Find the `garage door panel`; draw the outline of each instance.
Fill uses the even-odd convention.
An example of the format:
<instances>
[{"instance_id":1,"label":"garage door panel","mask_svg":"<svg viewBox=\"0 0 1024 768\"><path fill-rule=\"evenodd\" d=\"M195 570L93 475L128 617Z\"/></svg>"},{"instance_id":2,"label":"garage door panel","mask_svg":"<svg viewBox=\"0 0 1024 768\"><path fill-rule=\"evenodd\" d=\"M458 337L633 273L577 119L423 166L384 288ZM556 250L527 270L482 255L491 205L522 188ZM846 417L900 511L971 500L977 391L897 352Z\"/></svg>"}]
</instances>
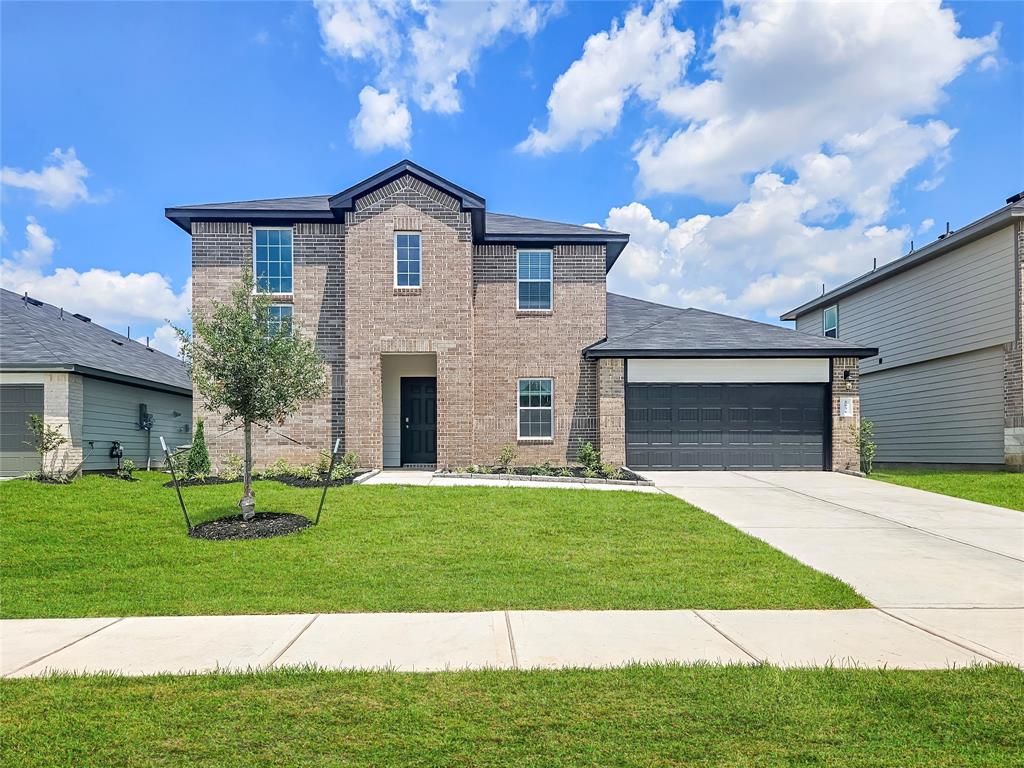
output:
<instances>
[{"instance_id":1,"label":"garage door panel","mask_svg":"<svg viewBox=\"0 0 1024 768\"><path fill-rule=\"evenodd\" d=\"M655 469L823 469L825 455L826 386L819 384L650 384L634 383L628 387L627 428L627 461L631 467ZM658 412L657 429L652 429L652 408L637 407L640 403L663 402L668 398L675 404L667 420Z\"/></svg>"},{"instance_id":2,"label":"garage door panel","mask_svg":"<svg viewBox=\"0 0 1024 768\"><path fill-rule=\"evenodd\" d=\"M38 469L38 458L32 447L33 437L27 426L30 414L43 414L43 385L1 385L0 390L0 476L8 477L21 475Z\"/></svg>"}]
</instances>

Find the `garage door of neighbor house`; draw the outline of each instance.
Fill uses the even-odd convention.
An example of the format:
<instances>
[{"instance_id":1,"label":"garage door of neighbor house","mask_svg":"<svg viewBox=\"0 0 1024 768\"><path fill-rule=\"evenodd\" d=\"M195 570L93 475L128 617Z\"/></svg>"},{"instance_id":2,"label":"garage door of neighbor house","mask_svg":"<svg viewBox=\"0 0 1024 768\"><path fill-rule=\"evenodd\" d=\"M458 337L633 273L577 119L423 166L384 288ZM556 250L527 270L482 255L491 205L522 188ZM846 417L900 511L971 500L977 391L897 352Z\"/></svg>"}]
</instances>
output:
<instances>
[{"instance_id":1,"label":"garage door of neighbor house","mask_svg":"<svg viewBox=\"0 0 1024 768\"><path fill-rule=\"evenodd\" d=\"M38 470L38 457L31 446L32 436L26 425L30 414L43 414L43 385L0 385L0 477L12 477Z\"/></svg>"},{"instance_id":2,"label":"garage door of neighbor house","mask_svg":"<svg viewBox=\"0 0 1024 768\"><path fill-rule=\"evenodd\" d=\"M705 384L683 383L630 383L626 389L626 444L627 466L639 469L722 470L728 469L777 470L794 469L823 469L826 461L826 416L827 384Z\"/></svg>"}]
</instances>

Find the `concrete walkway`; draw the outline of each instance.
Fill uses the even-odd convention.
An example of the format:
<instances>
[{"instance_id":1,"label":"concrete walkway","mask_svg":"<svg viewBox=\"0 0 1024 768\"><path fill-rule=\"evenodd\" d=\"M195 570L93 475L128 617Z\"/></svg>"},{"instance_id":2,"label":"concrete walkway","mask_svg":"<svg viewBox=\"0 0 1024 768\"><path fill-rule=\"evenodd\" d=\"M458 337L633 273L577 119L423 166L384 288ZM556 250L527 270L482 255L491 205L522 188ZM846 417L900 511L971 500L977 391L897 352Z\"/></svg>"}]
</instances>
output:
<instances>
[{"instance_id":1,"label":"concrete walkway","mask_svg":"<svg viewBox=\"0 0 1024 768\"><path fill-rule=\"evenodd\" d=\"M842 666L930 669L998 662L1024 665L1020 638L1008 634L996 611L973 611L962 620L970 640L951 631L944 636L877 609L836 611L503 611L472 613L352 614L3 620L0 624L0 674L10 677L38 676L53 672L89 673L108 672L130 675L246 670L308 665L332 669L390 669L421 672L453 669L597 667L617 666L633 662L773 663L782 666ZM984 644L977 642L979 624L989 633ZM1024 611L1013 611L1018 622L1024 622Z\"/></svg>"},{"instance_id":2,"label":"concrete walkway","mask_svg":"<svg viewBox=\"0 0 1024 768\"><path fill-rule=\"evenodd\" d=\"M488 487L519 487L535 489L560 488L578 490L626 491L652 493L660 492L655 486L616 485L612 484L567 482L553 480L535 481L511 480L499 475L483 475L478 478L456 478L435 475L432 471L399 469L385 469L365 481L366 485L390 484L441 487L479 486Z\"/></svg>"}]
</instances>

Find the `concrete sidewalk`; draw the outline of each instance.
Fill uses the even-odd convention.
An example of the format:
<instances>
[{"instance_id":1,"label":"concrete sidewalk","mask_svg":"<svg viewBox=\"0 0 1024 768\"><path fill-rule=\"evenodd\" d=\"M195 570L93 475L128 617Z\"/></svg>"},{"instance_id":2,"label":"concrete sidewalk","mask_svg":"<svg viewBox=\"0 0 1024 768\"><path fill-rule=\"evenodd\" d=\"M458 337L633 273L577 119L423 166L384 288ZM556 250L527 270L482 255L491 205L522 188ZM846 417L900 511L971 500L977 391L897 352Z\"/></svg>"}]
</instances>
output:
<instances>
[{"instance_id":1,"label":"concrete sidewalk","mask_svg":"<svg viewBox=\"0 0 1024 768\"><path fill-rule=\"evenodd\" d=\"M916 611L892 612L866 609L838 611L502 611L469 613L347 614L0 620L0 674L9 677L39 676L52 672L88 673L109 672L130 675L257 669L309 665L332 669L391 669L416 672L484 668L514 669L617 666L633 662L776 664L782 666L844 666L928 669L998 662L1024 665L1024 610ZM963 632L935 629L957 625Z\"/></svg>"}]
</instances>

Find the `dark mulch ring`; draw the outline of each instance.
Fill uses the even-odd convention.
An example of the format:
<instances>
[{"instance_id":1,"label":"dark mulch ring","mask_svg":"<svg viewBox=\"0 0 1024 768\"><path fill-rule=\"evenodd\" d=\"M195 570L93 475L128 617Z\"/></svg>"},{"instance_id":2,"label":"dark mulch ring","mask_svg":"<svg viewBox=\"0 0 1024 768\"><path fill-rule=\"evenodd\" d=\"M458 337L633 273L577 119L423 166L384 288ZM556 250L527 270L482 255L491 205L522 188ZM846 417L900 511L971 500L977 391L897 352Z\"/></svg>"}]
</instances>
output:
<instances>
[{"instance_id":1,"label":"dark mulch ring","mask_svg":"<svg viewBox=\"0 0 1024 768\"><path fill-rule=\"evenodd\" d=\"M138 482L138 479L133 477L120 477L116 472L112 471L102 471L95 473L105 477L121 480L127 482Z\"/></svg>"},{"instance_id":2,"label":"dark mulch ring","mask_svg":"<svg viewBox=\"0 0 1024 768\"><path fill-rule=\"evenodd\" d=\"M178 478L178 485L182 487L229 484L241 482L240 478L236 479L232 479L214 476L202 478ZM171 480L162 485L166 488L173 488L175 483Z\"/></svg>"},{"instance_id":3,"label":"dark mulch ring","mask_svg":"<svg viewBox=\"0 0 1024 768\"><path fill-rule=\"evenodd\" d=\"M250 521L244 521L240 515L229 516L197 525L189 533L190 537L211 540L238 540L271 538L295 533L312 525L312 521L305 516L288 513L259 512Z\"/></svg>"},{"instance_id":4,"label":"dark mulch ring","mask_svg":"<svg viewBox=\"0 0 1024 768\"><path fill-rule=\"evenodd\" d=\"M324 483L323 479L317 478L300 477L293 475L276 475L276 476L258 479L277 481L293 487L303 488L318 487L323 487ZM336 487L350 484L358 477L366 473L367 470L361 470L354 473L352 476L330 481L329 487Z\"/></svg>"}]
</instances>

